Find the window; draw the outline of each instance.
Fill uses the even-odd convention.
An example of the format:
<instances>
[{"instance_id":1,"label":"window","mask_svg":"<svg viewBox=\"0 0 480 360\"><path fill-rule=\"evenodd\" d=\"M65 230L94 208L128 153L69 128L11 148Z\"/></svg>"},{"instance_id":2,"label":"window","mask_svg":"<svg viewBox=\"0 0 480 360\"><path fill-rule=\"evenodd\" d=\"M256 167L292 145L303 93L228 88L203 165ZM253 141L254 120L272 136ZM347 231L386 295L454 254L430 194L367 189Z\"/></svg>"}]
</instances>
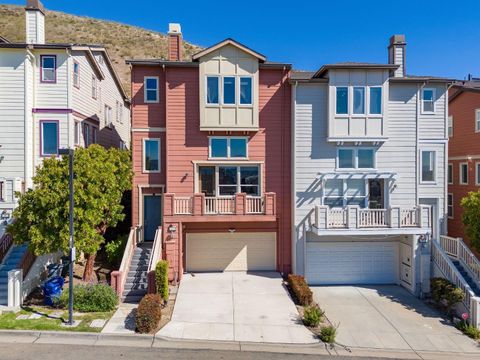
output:
<instances>
[{"instance_id":1,"label":"window","mask_svg":"<svg viewBox=\"0 0 480 360\"><path fill-rule=\"evenodd\" d=\"M122 125L123 123L123 105L120 101L119 103L119 121Z\"/></svg>"},{"instance_id":2,"label":"window","mask_svg":"<svg viewBox=\"0 0 480 360\"><path fill-rule=\"evenodd\" d=\"M93 99L97 99L97 80L95 76L96 75L92 75L92 84L91 82L92 90L92 97Z\"/></svg>"},{"instance_id":3,"label":"window","mask_svg":"<svg viewBox=\"0 0 480 360\"><path fill-rule=\"evenodd\" d=\"M210 146L209 158L247 158L247 147L248 139L241 137L210 137Z\"/></svg>"},{"instance_id":4,"label":"window","mask_svg":"<svg viewBox=\"0 0 480 360\"><path fill-rule=\"evenodd\" d=\"M1 202L5 202L6 201L5 197L6 198L5 194L6 190L6 185L5 181L0 181L0 200Z\"/></svg>"},{"instance_id":5,"label":"window","mask_svg":"<svg viewBox=\"0 0 480 360\"><path fill-rule=\"evenodd\" d=\"M155 103L159 101L158 86L158 77L145 77L144 80L144 95L145 103Z\"/></svg>"},{"instance_id":6,"label":"window","mask_svg":"<svg viewBox=\"0 0 480 360\"><path fill-rule=\"evenodd\" d=\"M475 126L476 132L480 132L480 109L476 109L475 112L475 121L476 125Z\"/></svg>"},{"instance_id":7,"label":"window","mask_svg":"<svg viewBox=\"0 0 480 360\"><path fill-rule=\"evenodd\" d=\"M116 122L119 123L120 121L120 103L117 99L116 104Z\"/></svg>"},{"instance_id":8,"label":"window","mask_svg":"<svg viewBox=\"0 0 480 360\"><path fill-rule=\"evenodd\" d=\"M250 77L241 77L240 80L240 104L243 105L251 105L252 103L252 78Z\"/></svg>"},{"instance_id":9,"label":"window","mask_svg":"<svg viewBox=\"0 0 480 360\"><path fill-rule=\"evenodd\" d=\"M74 62L73 65L73 84L76 88L80 88L80 77L79 79L80 66L78 62Z\"/></svg>"},{"instance_id":10,"label":"window","mask_svg":"<svg viewBox=\"0 0 480 360\"><path fill-rule=\"evenodd\" d=\"M365 114L365 88L363 87L354 87L353 90L353 113L356 114Z\"/></svg>"},{"instance_id":11,"label":"window","mask_svg":"<svg viewBox=\"0 0 480 360\"><path fill-rule=\"evenodd\" d=\"M453 184L453 166L452 164L448 164L448 184Z\"/></svg>"},{"instance_id":12,"label":"window","mask_svg":"<svg viewBox=\"0 0 480 360\"><path fill-rule=\"evenodd\" d=\"M124 141L122 140L120 140L119 143L119 148L122 150L126 150L126 145Z\"/></svg>"},{"instance_id":13,"label":"window","mask_svg":"<svg viewBox=\"0 0 480 360\"><path fill-rule=\"evenodd\" d=\"M434 182L435 180L435 152L433 151L422 151L421 154L421 182Z\"/></svg>"},{"instance_id":14,"label":"window","mask_svg":"<svg viewBox=\"0 0 480 360\"><path fill-rule=\"evenodd\" d=\"M56 83L56 56L54 55L42 55L41 58L41 82L44 83Z\"/></svg>"},{"instance_id":15,"label":"window","mask_svg":"<svg viewBox=\"0 0 480 360\"><path fill-rule=\"evenodd\" d=\"M98 129L96 127L92 127L92 142L93 144L97 144L97 137Z\"/></svg>"},{"instance_id":16,"label":"window","mask_svg":"<svg viewBox=\"0 0 480 360\"><path fill-rule=\"evenodd\" d=\"M454 211L453 198L453 194L449 193L447 197L447 210L448 218L453 218L454 216Z\"/></svg>"},{"instance_id":17,"label":"window","mask_svg":"<svg viewBox=\"0 0 480 360\"><path fill-rule=\"evenodd\" d=\"M453 116L449 116L448 119L448 137L452 137L453 135Z\"/></svg>"},{"instance_id":18,"label":"window","mask_svg":"<svg viewBox=\"0 0 480 360\"><path fill-rule=\"evenodd\" d=\"M58 155L59 143L59 121L41 121L40 126L41 124L41 156Z\"/></svg>"},{"instance_id":19,"label":"window","mask_svg":"<svg viewBox=\"0 0 480 360\"><path fill-rule=\"evenodd\" d=\"M337 168L342 169L375 169L375 150L370 148L360 148L356 149L348 148L339 148L338 151L338 157Z\"/></svg>"},{"instance_id":20,"label":"window","mask_svg":"<svg viewBox=\"0 0 480 360\"><path fill-rule=\"evenodd\" d=\"M75 145L79 145L80 141L80 123L77 121L75 121L74 126L74 141Z\"/></svg>"},{"instance_id":21,"label":"window","mask_svg":"<svg viewBox=\"0 0 480 360\"><path fill-rule=\"evenodd\" d=\"M459 183L464 185L468 184L468 163L460 163L460 166Z\"/></svg>"},{"instance_id":22,"label":"window","mask_svg":"<svg viewBox=\"0 0 480 360\"><path fill-rule=\"evenodd\" d=\"M85 123L83 127L84 139L84 146L87 147L91 144L90 134L91 136L90 129L90 125Z\"/></svg>"},{"instance_id":23,"label":"window","mask_svg":"<svg viewBox=\"0 0 480 360\"><path fill-rule=\"evenodd\" d=\"M207 85L206 83L207 89L206 100L207 104L219 104L219 77L217 76L207 76Z\"/></svg>"},{"instance_id":24,"label":"window","mask_svg":"<svg viewBox=\"0 0 480 360\"><path fill-rule=\"evenodd\" d=\"M237 78L228 76L223 78L223 104L229 105L233 105L236 103L235 86L236 79Z\"/></svg>"},{"instance_id":25,"label":"window","mask_svg":"<svg viewBox=\"0 0 480 360\"><path fill-rule=\"evenodd\" d=\"M424 88L422 94L422 112L425 113L433 113L435 110L434 106L435 100L435 91L434 89Z\"/></svg>"},{"instance_id":26,"label":"window","mask_svg":"<svg viewBox=\"0 0 480 360\"><path fill-rule=\"evenodd\" d=\"M221 196L232 196L238 193L242 192L252 196L256 196L260 194L259 179L259 166L218 166L218 194Z\"/></svg>"},{"instance_id":27,"label":"window","mask_svg":"<svg viewBox=\"0 0 480 360\"><path fill-rule=\"evenodd\" d=\"M105 122L105 126L107 126L111 124L112 122L112 108L109 106L105 104L104 108L105 112L104 114Z\"/></svg>"},{"instance_id":28,"label":"window","mask_svg":"<svg viewBox=\"0 0 480 360\"><path fill-rule=\"evenodd\" d=\"M475 166L476 170L475 178L475 182L477 186L480 185L480 162L477 162Z\"/></svg>"},{"instance_id":29,"label":"window","mask_svg":"<svg viewBox=\"0 0 480 360\"><path fill-rule=\"evenodd\" d=\"M328 179L325 183L323 204L332 207L344 207L348 205L357 205L361 207L366 207L367 200L366 181L362 179Z\"/></svg>"},{"instance_id":30,"label":"window","mask_svg":"<svg viewBox=\"0 0 480 360\"><path fill-rule=\"evenodd\" d=\"M382 88L380 87L370 87L370 111L369 109L370 114L382 114Z\"/></svg>"},{"instance_id":31,"label":"window","mask_svg":"<svg viewBox=\"0 0 480 360\"><path fill-rule=\"evenodd\" d=\"M160 139L144 139L143 154L144 152L144 164L143 166L144 172L160 172Z\"/></svg>"},{"instance_id":32,"label":"window","mask_svg":"<svg viewBox=\"0 0 480 360\"><path fill-rule=\"evenodd\" d=\"M337 87L336 90L336 114L348 114L348 87Z\"/></svg>"}]
</instances>

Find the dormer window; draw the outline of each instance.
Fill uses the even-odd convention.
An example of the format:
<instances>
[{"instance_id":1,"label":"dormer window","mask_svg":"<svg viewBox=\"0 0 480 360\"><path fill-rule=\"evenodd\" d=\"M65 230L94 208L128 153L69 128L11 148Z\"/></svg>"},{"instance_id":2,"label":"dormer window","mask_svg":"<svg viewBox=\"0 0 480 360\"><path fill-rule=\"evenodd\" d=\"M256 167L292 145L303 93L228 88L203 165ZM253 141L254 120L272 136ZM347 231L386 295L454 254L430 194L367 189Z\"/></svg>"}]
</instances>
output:
<instances>
[{"instance_id":1,"label":"dormer window","mask_svg":"<svg viewBox=\"0 0 480 360\"><path fill-rule=\"evenodd\" d=\"M207 83L206 81L207 89L207 96L206 100L207 104L219 104L219 77L217 76L207 76Z\"/></svg>"}]
</instances>

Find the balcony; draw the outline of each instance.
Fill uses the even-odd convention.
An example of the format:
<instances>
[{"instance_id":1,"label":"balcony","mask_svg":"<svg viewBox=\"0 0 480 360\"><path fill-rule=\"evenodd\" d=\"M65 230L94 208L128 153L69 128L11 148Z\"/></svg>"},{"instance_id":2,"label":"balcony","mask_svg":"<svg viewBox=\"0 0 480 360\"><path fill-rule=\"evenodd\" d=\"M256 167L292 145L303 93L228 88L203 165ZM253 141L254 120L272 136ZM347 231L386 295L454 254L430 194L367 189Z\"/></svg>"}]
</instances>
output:
<instances>
[{"instance_id":1,"label":"balcony","mask_svg":"<svg viewBox=\"0 0 480 360\"><path fill-rule=\"evenodd\" d=\"M421 205L414 208L408 209L397 207L392 207L385 209L364 209L357 206L348 206L345 208L330 208L324 205L317 205L315 209L313 224L318 234L351 234L353 230L361 234L387 233L406 234L415 234L429 230L431 226L430 207Z\"/></svg>"},{"instance_id":2,"label":"balcony","mask_svg":"<svg viewBox=\"0 0 480 360\"><path fill-rule=\"evenodd\" d=\"M184 221L244 221L276 221L276 193L266 193L262 196L249 196L243 193L238 193L234 196L228 197L209 197L202 194L194 194L190 196L179 196L167 192L164 196L164 217L182 217Z\"/></svg>"}]
</instances>

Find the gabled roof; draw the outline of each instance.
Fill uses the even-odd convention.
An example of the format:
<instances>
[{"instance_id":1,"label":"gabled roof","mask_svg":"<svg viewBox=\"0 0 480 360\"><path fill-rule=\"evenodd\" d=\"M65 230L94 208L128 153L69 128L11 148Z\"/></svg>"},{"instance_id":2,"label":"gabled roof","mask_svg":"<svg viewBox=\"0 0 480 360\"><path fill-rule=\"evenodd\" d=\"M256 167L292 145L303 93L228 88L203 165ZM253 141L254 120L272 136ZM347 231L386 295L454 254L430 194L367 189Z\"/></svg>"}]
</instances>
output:
<instances>
[{"instance_id":1,"label":"gabled roof","mask_svg":"<svg viewBox=\"0 0 480 360\"><path fill-rule=\"evenodd\" d=\"M449 102L453 100L460 95L465 92L471 92L480 94L480 81L456 81L452 86L452 89L456 90L455 91L449 98Z\"/></svg>"},{"instance_id":2,"label":"gabled roof","mask_svg":"<svg viewBox=\"0 0 480 360\"><path fill-rule=\"evenodd\" d=\"M9 41L5 38L1 36L0 37L0 43L10 43L10 41Z\"/></svg>"},{"instance_id":3,"label":"gabled roof","mask_svg":"<svg viewBox=\"0 0 480 360\"><path fill-rule=\"evenodd\" d=\"M265 62L267 57L253 50L246 46L231 38L228 38L224 40L195 54L191 57L193 61L198 61L198 59L214 51L227 45L231 45L238 48L247 53L255 57L261 62Z\"/></svg>"},{"instance_id":4,"label":"gabled roof","mask_svg":"<svg viewBox=\"0 0 480 360\"><path fill-rule=\"evenodd\" d=\"M363 62L339 62L341 63L327 64L323 66L311 77L316 78L324 76L329 70L334 69L366 69L389 70L396 70L400 65L390 64L367 63Z\"/></svg>"}]
</instances>

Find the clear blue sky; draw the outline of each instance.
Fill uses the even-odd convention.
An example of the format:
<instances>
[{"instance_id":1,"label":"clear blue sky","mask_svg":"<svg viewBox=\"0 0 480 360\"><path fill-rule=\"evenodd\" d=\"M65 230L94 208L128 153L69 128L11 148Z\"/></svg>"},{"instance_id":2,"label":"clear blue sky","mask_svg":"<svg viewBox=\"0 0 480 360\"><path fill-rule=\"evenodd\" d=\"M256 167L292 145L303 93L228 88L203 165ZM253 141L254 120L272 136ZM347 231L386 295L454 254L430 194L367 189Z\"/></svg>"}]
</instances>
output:
<instances>
[{"instance_id":1,"label":"clear blue sky","mask_svg":"<svg viewBox=\"0 0 480 360\"><path fill-rule=\"evenodd\" d=\"M388 37L395 33L405 33L407 41L407 70L410 75L431 75L464 78L468 72L480 78L480 0L462 0L454 2L441 0L394 1L388 0L344 0L328 1L318 0L288 1L244 0L240 1L188 0L177 1L149 0L118 1L110 0L43 0L44 5L49 9L98 18L112 20L166 33L169 22L180 22L185 40L203 46L208 46L227 37L232 37L267 56L268 60L293 63L295 68L305 70L317 69L321 64L344 61L386 62ZM10 0L5 2L23 5L24 0Z\"/></svg>"}]
</instances>

